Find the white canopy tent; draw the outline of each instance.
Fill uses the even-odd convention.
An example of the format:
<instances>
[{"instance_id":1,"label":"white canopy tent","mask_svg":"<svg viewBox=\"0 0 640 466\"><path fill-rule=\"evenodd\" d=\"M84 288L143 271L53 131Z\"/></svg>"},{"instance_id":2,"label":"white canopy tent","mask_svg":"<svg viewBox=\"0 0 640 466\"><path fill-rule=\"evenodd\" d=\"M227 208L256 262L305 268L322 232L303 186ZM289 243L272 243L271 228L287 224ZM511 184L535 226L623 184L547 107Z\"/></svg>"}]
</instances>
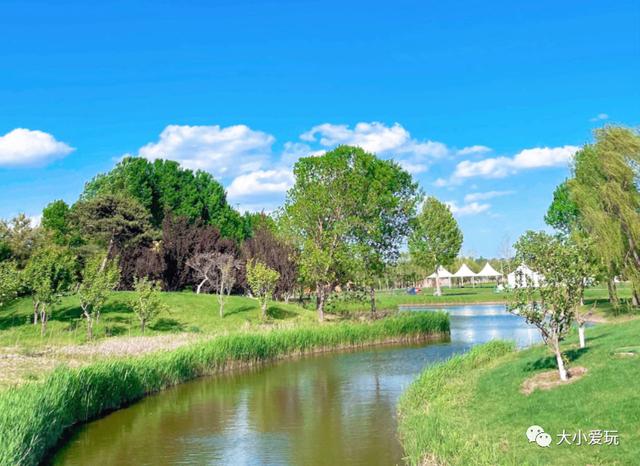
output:
<instances>
[{"instance_id":1,"label":"white canopy tent","mask_svg":"<svg viewBox=\"0 0 640 466\"><path fill-rule=\"evenodd\" d=\"M502 278L502 273L498 272L491 266L489 262L487 262L483 268L476 276L480 278L494 279L501 278Z\"/></svg>"},{"instance_id":2,"label":"white canopy tent","mask_svg":"<svg viewBox=\"0 0 640 466\"><path fill-rule=\"evenodd\" d=\"M439 265L437 269L438 273L437 275L441 286L446 286L451 287L451 278L454 276L448 270ZM435 287L436 271L426 278L423 282L422 287Z\"/></svg>"},{"instance_id":3,"label":"white canopy tent","mask_svg":"<svg viewBox=\"0 0 640 466\"><path fill-rule=\"evenodd\" d=\"M462 286L464 286L464 278L471 278L471 282L474 287L475 283L474 278L478 275L472 271L464 262L460 267L458 271L453 274L453 278L454 277L459 279Z\"/></svg>"},{"instance_id":4,"label":"white canopy tent","mask_svg":"<svg viewBox=\"0 0 640 466\"><path fill-rule=\"evenodd\" d=\"M532 270L526 264L522 264L512 272L507 275L507 283L510 288L521 288L530 285L536 288L540 286L540 282L544 277L540 274Z\"/></svg>"}]
</instances>

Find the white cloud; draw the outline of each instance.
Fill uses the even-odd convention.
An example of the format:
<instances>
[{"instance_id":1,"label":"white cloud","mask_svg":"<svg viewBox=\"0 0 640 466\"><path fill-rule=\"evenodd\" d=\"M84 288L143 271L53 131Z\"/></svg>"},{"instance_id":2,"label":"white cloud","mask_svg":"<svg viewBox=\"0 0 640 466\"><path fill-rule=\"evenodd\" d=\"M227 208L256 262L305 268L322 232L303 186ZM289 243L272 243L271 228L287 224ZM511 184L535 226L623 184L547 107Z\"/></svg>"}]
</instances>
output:
<instances>
[{"instance_id":1,"label":"white cloud","mask_svg":"<svg viewBox=\"0 0 640 466\"><path fill-rule=\"evenodd\" d=\"M479 214L488 210L491 206L491 204L474 202L466 203L464 205L458 206L456 202L452 201L446 202L449 207L453 215L460 217L460 216L473 215Z\"/></svg>"},{"instance_id":2,"label":"white cloud","mask_svg":"<svg viewBox=\"0 0 640 466\"><path fill-rule=\"evenodd\" d=\"M465 203L468 203L477 201L488 200L493 198L498 197L509 195L514 193L514 191L490 191L486 192L482 192L470 193L465 195L464 199Z\"/></svg>"},{"instance_id":3,"label":"white cloud","mask_svg":"<svg viewBox=\"0 0 640 466\"><path fill-rule=\"evenodd\" d=\"M443 178L437 178L433 184L437 187L443 187L448 185L449 184L447 180Z\"/></svg>"},{"instance_id":4,"label":"white cloud","mask_svg":"<svg viewBox=\"0 0 640 466\"><path fill-rule=\"evenodd\" d=\"M58 141L51 134L41 131L22 128L17 128L0 137L0 166L20 166L39 165L66 156L76 149L63 142Z\"/></svg>"},{"instance_id":5,"label":"white cloud","mask_svg":"<svg viewBox=\"0 0 640 466\"><path fill-rule=\"evenodd\" d=\"M287 191L294 183L294 177L292 171L286 168L270 170L260 170L236 177L228 187L228 195L230 199L244 198L254 196L262 196L272 194L281 194Z\"/></svg>"},{"instance_id":6,"label":"white cloud","mask_svg":"<svg viewBox=\"0 0 640 466\"><path fill-rule=\"evenodd\" d=\"M590 118L590 121L593 122L601 121L609 119L609 115L605 113L599 113L599 114L592 118Z\"/></svg>"},{"instance_id":7,"label":"white cloud","mask_svg":"<svg viewBox=\"0 0 640 466\"><path fill-rule=\"evenodd\" d=\"M275 140L273 136L265 132L253 130L245 125L239 125L224 127L218 125L206 126L169 125L161 133L158 141L147 144L140 148L137 155L152 160L160 158L164 158L177 161L187 168L206 170L217 176L223 177L241 173L246 173L260 169L271 155L271 148Z\"/></svg>"},{"instance_id":8,"label":"white cloud","mask_svg":"<svg viewBox=\"0 0 640 466\"><path fill-rule=\"evenodd\" d=\"M566 145L564 146L551 148L547 147L526 149L521 151L512 158L503 156L476 161L470 161L468 160L458 163L452 178L458 180L475 177L496 178L501 178L518 172L522 170L549 167L567 166L575 153L580 149L576 146Z\"/></svg>"},{"instance_id":9,"label":"white cloud","mask_svg":"<svg viewBox=\"0 0 640 466\"><path fill-rule=\"evenodd\" d=\"M464 155L481 154L491 152L492 150L491 148L486 146L480 145L474 145L472 146L464 147L464 148L457 151L458 156L459 155Z\"/></svg>"},{"instance_id":10,"label":"white cloud","mask_svg":"<svg viewBox=\"0 0 640 466\"><path fill-rule=\"evenodd\" d=\"M315 126L300 136L302 140L310 143L317 142L322 146L329 148L339 145L351 145L360 147L367 151L375 153L381 156L391 156L407 170L414 174L427 171L430 159L443 157L450 154L451 150L444 143L428 140L419 140L412 138L409 132L398 123L389 126L379 122L359 122L352 129L347 125L339 125L327 123Z\"/></svg>"}]
</instances>

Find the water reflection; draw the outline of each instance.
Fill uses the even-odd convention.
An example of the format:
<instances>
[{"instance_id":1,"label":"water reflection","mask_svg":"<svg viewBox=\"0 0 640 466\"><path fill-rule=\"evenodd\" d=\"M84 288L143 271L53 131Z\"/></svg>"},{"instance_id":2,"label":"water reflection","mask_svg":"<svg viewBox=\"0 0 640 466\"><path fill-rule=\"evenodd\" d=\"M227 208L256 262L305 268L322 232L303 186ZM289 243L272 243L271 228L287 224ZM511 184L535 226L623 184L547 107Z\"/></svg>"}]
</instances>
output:
<instances>
[{"instance_id":1,"label":"water reflection","mask_svg":"<svg viewBox=\"0 0 640 466\"><path fill-rule=\"evenodd\" d=\"M506 314L502 306L462 306L449 309L452 324L451 341L436 344L395 347L378 347L371 350L320 355L266 366L249 371L239 372L198 380L169 390L78 429L53 460L54 465L159 465L170 464L193 465L211 464L236 465L401 465L402 451L396 437L395 409L398 397L424 367L466 350L475 344L495 338L515 339L521 346L535 340L535 334L517 317Z\"/></svg>"}]
</instances>

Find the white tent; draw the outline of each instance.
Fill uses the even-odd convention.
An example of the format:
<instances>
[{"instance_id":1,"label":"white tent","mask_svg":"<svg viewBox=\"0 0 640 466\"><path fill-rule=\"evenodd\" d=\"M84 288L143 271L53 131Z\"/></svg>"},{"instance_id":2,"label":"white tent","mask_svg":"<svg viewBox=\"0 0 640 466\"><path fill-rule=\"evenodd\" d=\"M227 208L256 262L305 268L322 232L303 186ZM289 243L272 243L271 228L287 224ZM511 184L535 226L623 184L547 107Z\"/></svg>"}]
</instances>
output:
<instances>
[{"instance_id":1,"label":"white tent","mask_svg":"<svg viewBox=\"0 0 640 466\"><path fill-rule=\"evenodd\" d=\"M440 283L441 286L446 286L451 287L451 279L453 276L450 272L443 267L439 265L437 269ZM435 272L430 275L423 281L422 286L425 287L435 288L436 282L435 283L436 278L436 274Z\"/></svg>"},{"instance_id":2,"label":"white tent","mask_svg":"<svg viewBox=\"0 0 640 466\"><path fill-rule=\"evenodd\" d=\"M477 275L477 277L488 278L501 278L502 274L498 272L491 266L489 262L487 262L483 268Z\"/></svg>"},{"instance_id":3,"label":"white tent","mask_svg":"<svg viewBox=\"0 0 640 466\"><path fill-rule=\"evenodd\" d=\"M524 287L531 285L534 287L540 287L540 282L544 277L540 274L532 270L524 264L522 264L516 268L516 270L507 275L507 281L510 288L517 288Z\"/></svg>"},{"instance_id":4,"label":"white tent","mask_svg":"<svg viewBox=\"0 0 640 466\"><path fill-rule=\"evenodd\" d=\"M471 283L475 286L474 278L478 275L472 271L466 264L467 263L463 263L460 267L458 271L453 274L453 277L460 279L460 283L464 286L464 278L471 278Z\"/></svg>"}]
</instances>

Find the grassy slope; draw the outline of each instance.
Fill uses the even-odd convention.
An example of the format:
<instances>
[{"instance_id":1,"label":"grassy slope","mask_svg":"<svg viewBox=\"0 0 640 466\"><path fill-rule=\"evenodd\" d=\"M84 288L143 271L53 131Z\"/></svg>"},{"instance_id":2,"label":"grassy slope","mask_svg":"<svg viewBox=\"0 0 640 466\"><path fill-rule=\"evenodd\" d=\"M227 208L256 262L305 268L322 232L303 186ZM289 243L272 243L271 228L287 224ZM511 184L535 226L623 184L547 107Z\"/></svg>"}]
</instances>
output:
<instances>
[{"instance_id":1,"label":"grassy slope","mask_svg":"<svg viewBox=\"0 0 640 466\"><path fill-rule=\"evenodd\" d=\"M618 348L634 346L640 351L640 318L623 323L600 325L587 331L587 350L578 351L574 335L564 346L572 360L570 366L583 366L589 370L584 378L571 384L525 396L519 391L522 382L537 373L555 368L555 364L544 346L514 353L499 342L475 348L468 356L463 356L427 371L414 383L403 397L400 404L400 431L410 462L415 464L435 453L437 459L451 465L484 464L543 465L636 464L640 454L640 392L636 383L640 378L640 357L622 358L611 356ZM620 446L557 446L557 436L564 428L567 432L588 431L593 429L618 430L620 434ZM555 438L551 448L544 449L527 442L524 433L531 424L540 425Z\"/></svg>"},{"instance_id":2,"label":"grassy slope","mask_svg":"<svg viewBox=\"0 0 640 466\"><path fill-rule=\"evenodd\" d=\"M146 330L145 335L155 335L174 332L185 332L209 334L217 334L240 329L250 330L261 324L260 313L257 301L244 296L231 296L225 308L225 317L220 319L218 303L214 295L197 295L192 292L180 292L176 293L162 293L162 298L170 311L163 314ZM40 328L29 324L32 315L31 298L20 299L0 311L0 346L31 346L69 344L74 344L86 341L86 330L77 299L74 295L63 298L61 303L54 308L49 321L47 334L44 339L40 337ZM114 292L102 313L100 322L95 330L96 338L121 335L130 336L140 336L139 323L127 304L132 298L133 294L129 292ZM273 303L268 310L272 322L296 324L311 323L315 321L317 315L312 311L293 304Z\"/></svg>"},{"instance_id":3,"label":"grassy slope","mask_svg":"<svg viewBox=\"0 0 640 466\"><path fill-rule=\"evenodd\" d=\"M32 382L15 389L0 392L0 466L31 465L41 461L45 452L56 444L65 430L75 423L87 420L136 400L144 395L201 375L214 373L234 364L250 364L288 355L344 346L355 346L387 341L419 338L431 334L439 335L449 330L449 320L445 313L408 313L368 323L344 322L274 331L231 334L178 349L136 358L120 358L104 361L78 369L60 368L48 376L44 382Z\"/></svg>"}]
</instances>

